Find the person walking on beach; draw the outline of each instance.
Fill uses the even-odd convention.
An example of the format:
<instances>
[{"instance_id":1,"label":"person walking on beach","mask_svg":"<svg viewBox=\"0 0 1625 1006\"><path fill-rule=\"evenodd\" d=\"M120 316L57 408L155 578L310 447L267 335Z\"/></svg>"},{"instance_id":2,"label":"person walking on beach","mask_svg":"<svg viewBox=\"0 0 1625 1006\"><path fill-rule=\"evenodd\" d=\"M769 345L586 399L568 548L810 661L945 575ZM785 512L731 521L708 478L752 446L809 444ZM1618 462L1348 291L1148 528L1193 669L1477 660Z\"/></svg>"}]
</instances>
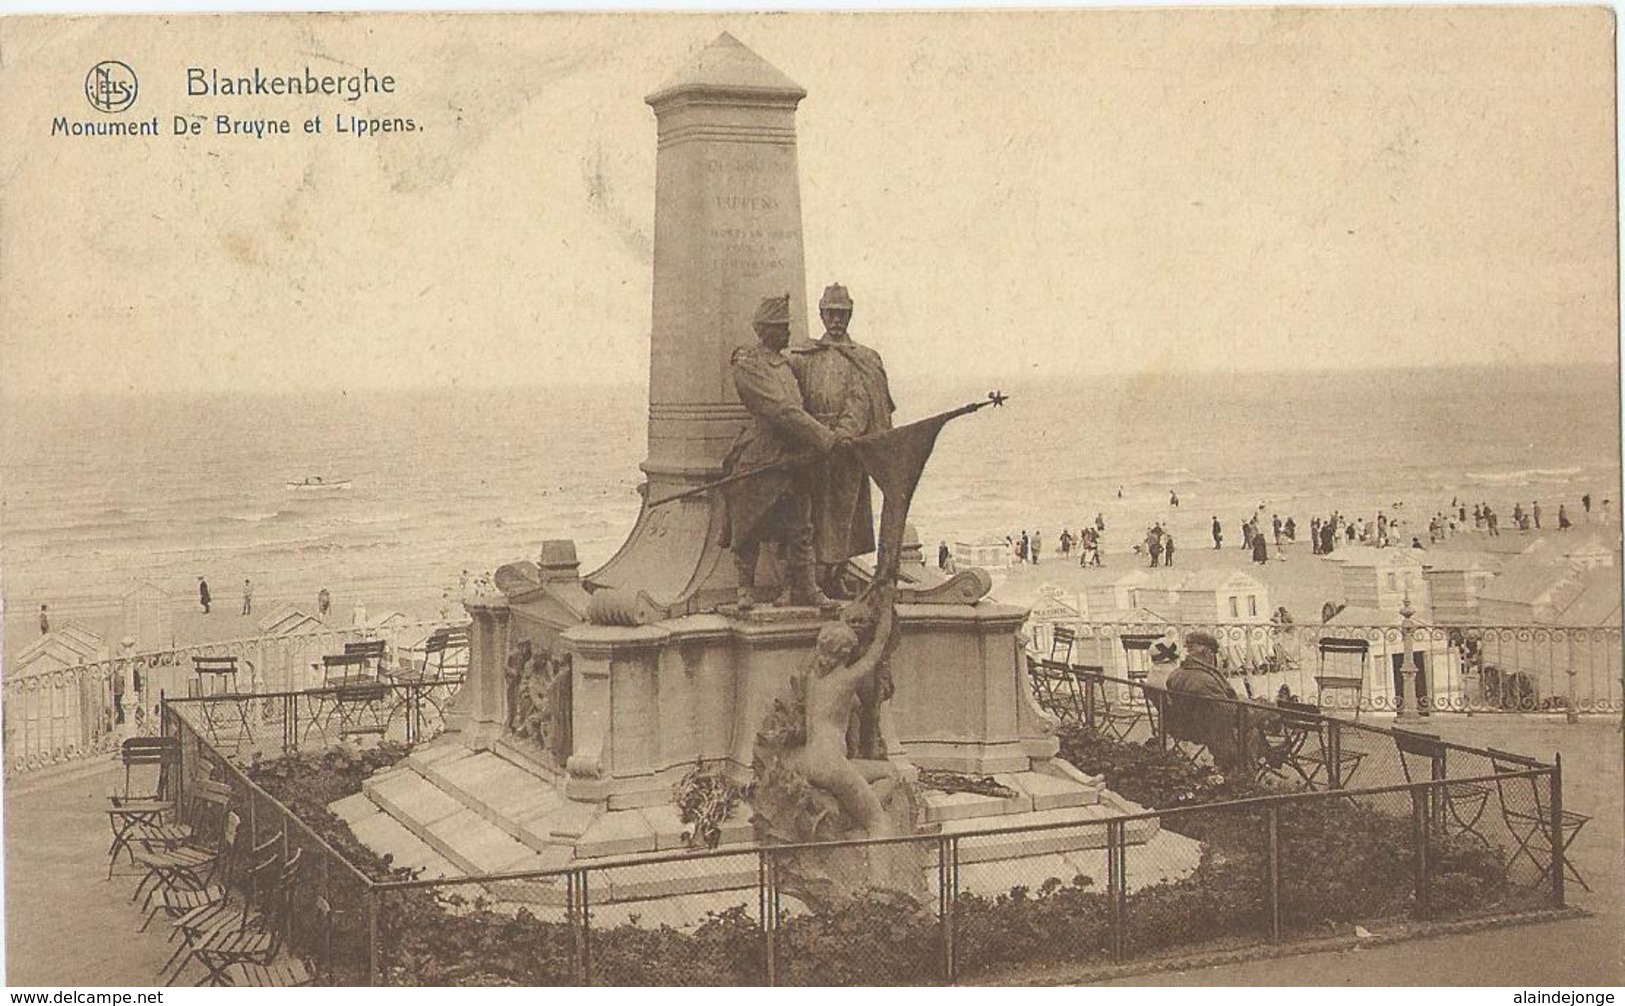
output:
<instances>
[{"instance_id":1,"label":"person walking on beach","mask_svg":"<svg viewBox=\"0 0 1625 1006\"><path fill-rule=\"evenodd\" d=\"M1587 493L1582 496L1582 503L1586 520L1589 522L1589 519L1591 511L1591 497L1589 493Z\"/></svg>"},{"instance_id":2,"label":"person walking on beach","mask_svg":"<svg viewBox=\"0 0 1625 1006\"><path fill-rule=\"evenodd\" d=\"M1021 534L1018 544L1018 551L1017 556L1019 561L1023 563L1027 563L1030 553L1031 541L1027 531L1024 529Z\"/></svg>"},{"instance_id":3,"label":"person walking on beach","mask_svg":"<svg viewBox=\"0 0 1625 1006\"><path fill-rule=\"evenodd\" d=\"M253 588L250 578L245 578L243 585L243 601L241 615L251 615L252 609Z\"/></svg>"},{"instance_id":4,"label":"person walking on beach","mask_svg":"<svg viewBox=\"0 0 1625 1006\"><path fill-rule=\"evenodd\" d=\"M1035 530L1030 543L1030 549L1031 561L1033 565L1039 564L1039 556L1041 549L1041 531Z\"/></svg>"},{"instance_id":5,"label":"person walking on beach","mask_svg":"<svg viewBox=\"0 0 1625 1006\"><path fill-rule=\"evenodd\" d=\"M1541 519L1542 511L1538 499L1532 503L1531 512L1535 529L1540 531L1541 527Z\"/></svg>"},{"instance_id":6,"label":"person walking on beach","mask_svg":"<svg viewBox=\"0 0 1625 1006\"><path fill-rule=\"evenodd\" d=\"M1170 534L1163 535L1163 545L1164 563L1165 567L1172 567L1174 563L1175 544L1174 537Z\"/></svg>"},{"instance_id":7,"label":"person walking on beach","mask_svg":"<svg viewBox=\"0 0 1625 1006\"><path fill-rule=\"evenodd\" d=\"M1179 506L1179 499L1176 492L1172 490L1170 492L1170 506L1176 508Z\"/></svg>"},{"instance_id":8,"label":"person walking on beach","mask_svg":"<svg viewBox=\"0 0 1625 1006\"><path fill-rule=\"evenodd\" d=\"M1101 512L1097 512L1094 524L1096 531L1103 531L1107 528Z\"/></svg>"},{"instance_id":9,"label":"person walking on beach","mask_svg":"<svg viewBox=\"0 0 1625 1006\"><path fill-rule=\"evenodd\" d=\"M318 615L325 617L329 613L330 607L330 594L326 587L322 587L319 591L317 597Z\"/></svg>"},{"instance_id":10,"label":"person walking on beach","mask_svg":"<svg viewBox=\"0 0 1625 1006\"><path fill-rule=\"evenodd\" d=\"M1571 525L1570 519L1567 517L1565 505L1560 504L1558 519L1558 526L1560 531L1566 531Z\"/></svg>"},{"instance_id":11,"label":"person walking on beach","mask_svg":"<svg viewBox=\"0 0 1625 1006\"><path fill-rule=\"evenodd\" d=\"M950 555L950 551L944 540L940 540L939 545L937 558L939 570L946 570L948 566Z\"/></svg>"},{"instance_id":12,"label":"person walking on beach","mask_svg":"<svg viewBox=\"0 0 1625 1006\"><path fill-rule=\"evenodd\" d=\"M39 625L41 634L45 635L49 634L50 626L47 608L47 604L41 604L39 614Z\"/></svg>"},{"instance_id":13,"label":"person walking on beach","mask_svg":"<svg viewBox=\"0 0 1625 1006\"><path fill-rule=\"evenodd\" d=\"M204 577L200 575L198 578L198 587L199 599L202 610L205 615L210 614L211 597L209 588Z\"/></svg>"},{"instance_id":14,"label":"person walking on beach","mask_svg":"<svg viewBox=\"0 0 1625 1006\"><path fill-rule=\"evenodd\" d=\"M1216 515L1212 517L1211 532L1215 550L1220 550L1222 547L1223 535L1221 525Z\"/></svg>"},{"instance_id":15,"label":"person walking on beach","mask_svg":"<svg viewBox=\"0 0 1625 1006\"><path fill-rule=\"evenodd\" d=\"M1272 514L1272 524L1273 540L1276 547L1279 548L1281 544L1281 539L1283 524L1278 514Z\"/></svg>"},{"instance_id":16,"label":"person walking on beach","mask_svg":"<svg viewBox=\"0 0 1625 1006\"><path fill-rule=\"evenodd\" d=\"M1150 567L1155 568L1159 567L1162 550L1162 542L1155 528L1148 529L1145 541L1150 558Z\"/></svg>"},{"instance_id":17,"label":"person walking on beach","mask_svg":"<svg viewBox=\"0 0 1625 1006\"><path fill-rule=\"evenodd\" d=\"M1254 534L1252 541L1252 562L1259 564L1267 564L1268 558L1266 538L1261 534Z\"/></svg>"}]
</instances>

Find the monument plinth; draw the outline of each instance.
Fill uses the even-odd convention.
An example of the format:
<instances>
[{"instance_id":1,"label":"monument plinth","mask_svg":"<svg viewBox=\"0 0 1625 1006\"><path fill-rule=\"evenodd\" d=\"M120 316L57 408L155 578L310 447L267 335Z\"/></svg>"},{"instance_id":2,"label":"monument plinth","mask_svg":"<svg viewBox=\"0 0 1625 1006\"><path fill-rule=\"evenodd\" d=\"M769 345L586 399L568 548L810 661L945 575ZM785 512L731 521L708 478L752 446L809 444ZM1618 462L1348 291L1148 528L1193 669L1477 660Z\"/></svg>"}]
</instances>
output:
<instances>
[{"instance_id":1,"label":"monument plinth","mask_svg":"<svg viewBox=\"0 0 1625 1006\"><path fill-rule=\"evenodd\" d=\"M584 578L588 590L636 591L666 614L692 613L732 599L736 580L731 562L720 562L721 501L712 494L651 509L649 503L720 478L724 456L748 417L733 388L728 362L735 347L755 344L750 317L764 296L790 295L793 336L806 337L805 279L794 116L805 91L728 34L722 34L684 70L646 98L658 121L649 423L643 509L626 543L604 567Z\"/></svg>"}]
</instances>

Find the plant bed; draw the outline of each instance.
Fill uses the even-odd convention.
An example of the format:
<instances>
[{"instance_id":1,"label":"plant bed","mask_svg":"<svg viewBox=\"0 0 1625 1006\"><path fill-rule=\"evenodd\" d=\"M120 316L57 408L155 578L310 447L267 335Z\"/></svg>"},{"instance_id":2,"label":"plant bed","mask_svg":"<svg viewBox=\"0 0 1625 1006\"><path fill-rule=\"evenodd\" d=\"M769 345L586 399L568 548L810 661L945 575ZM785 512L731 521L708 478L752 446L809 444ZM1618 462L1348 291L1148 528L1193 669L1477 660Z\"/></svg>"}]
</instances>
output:
<instances>
[{"instance_id":1,"label":"plant bed","mask_svg":"<svg viewBox=\"0 0 1625 1006\"><path fill-rule=\"evenodd\" d=\"M1268 942L1270 925L1267 842L1268 812L1262 805L1205 806L1273 792L1248 780L1233 780L1160 749L1073 734L1063 736L1062 754L1084 771L1104 775L1111 789L1151 809L1166 811L1161 826L1202 841L1202 860L1187 878L1136 889L1124 899L1123 940L1126 958L1147 960L1198 950L1231 951ZM1352 934L1357 924L1379 932L1415 924L1411 819L1342 798L1316 798L1277 806L1280 923L1285 939L1314 941ZM578 929L453 894L403 890L382 894L378 907L380 980L388 985L574 984ZM955 904L955 946L961 976L970 980L1037 966L1112 967L1110 911L1103 878L1076 876L991 897L962 894ZM788 915L781 920L775 950L778 981L787 984L928 984L942 980L943 930L932 909L890 896L871 895L831 910ZM684 928L630 924L593 928L587 938L594 984L628 986L651 984L748 985L764 982L766 946L753 911L736 907ZM329 752L257 766L254 777L369 875L381 880L401 874L363 848L325 805L360 788L363 777L400 755L381 750L363 755ZM1468 839L1436 837L1430 846L1433 919L1517 913L1544 906L1544 898L1510 884L1497 854ZM365 953L365 943L346 945L346 953ZM1145 850L1129 847L1130 867Z\"/></svg>"}]
</instances>

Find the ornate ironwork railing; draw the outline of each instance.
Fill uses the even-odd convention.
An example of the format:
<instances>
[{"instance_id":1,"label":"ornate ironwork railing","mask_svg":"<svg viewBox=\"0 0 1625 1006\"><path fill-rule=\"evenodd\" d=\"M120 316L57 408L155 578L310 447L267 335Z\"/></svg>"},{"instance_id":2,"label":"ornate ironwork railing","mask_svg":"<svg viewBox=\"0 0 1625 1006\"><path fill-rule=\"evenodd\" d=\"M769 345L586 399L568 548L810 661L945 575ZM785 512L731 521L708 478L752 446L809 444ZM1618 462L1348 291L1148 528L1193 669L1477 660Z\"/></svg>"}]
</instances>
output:
<instances>
[{"instance_id":1,"label":"ornate ironwork railing","mask_svg":"<svg viewBox=\"0 0 1625 1006\"><path fill-rule=\"evenodd\" d=\"M114 750L121 734L153 732L162 697L178 698L223 689L233 694L303 692L324 685L322 656L342 652L347 645L382 640L386 645L381 669L387 673L410 673L422 668L424 643L432 632L445 626L438 622L407 622L381 626L359 626L186 645L157 651L121 654L75 666L10 678L3 685L5 775L9 776ZM193 670L196 657L235 657L238 674L204 679ZM443 675L458 679L469 663L466 649L445 659Z\"/></svg>"},{"instance_id":2,"label":"ornate ironwork railing","mask_svg":"<svg viewBox=\"0 0 1625 1006\"><path fill-rule=\"evenodd\" d=\"M1207 631L1220 642L1221 662L1239 695L1274 699L1284 685L1293 695L1341 711L1397 711L1402 664L1410 664L1415 703L1424 712L1620 713L1625 707L1620 626L1574 628L1527 625L1277 624L1269 622L1033 621L1029 627L1036 652L1125 679L1141 680L1158 673L1158 657L1192 631Z\"/></svg>"}]
</instances>

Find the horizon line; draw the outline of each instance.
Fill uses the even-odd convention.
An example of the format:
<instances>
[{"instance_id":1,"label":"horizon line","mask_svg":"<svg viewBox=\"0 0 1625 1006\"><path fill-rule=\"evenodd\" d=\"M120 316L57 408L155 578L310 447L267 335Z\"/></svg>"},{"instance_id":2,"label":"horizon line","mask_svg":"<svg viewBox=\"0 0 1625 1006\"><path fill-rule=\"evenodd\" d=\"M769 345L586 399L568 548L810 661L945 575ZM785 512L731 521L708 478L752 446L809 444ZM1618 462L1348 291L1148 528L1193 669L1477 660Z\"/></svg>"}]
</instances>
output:
<instances>
[{"instance_id":1,"label":"horizon line","mask_svg":"<svg viewBox=\"0 0 1625 1006\"><path fill-rule=\"evenodd\" d=\"M1615 384L1625 387L1618 357L1610 360L1539 361L1366 364L1332 367L1302 366L1273 366L1238 368L1202 368L1174 366L1115 370L1095 369L1084 372L1055 372L1034 361L1022 370L1006 368L983 375L943 375L937 382L950 385L988 380L1072 380L1129 379L1148 376L1190 378L1225 376L1302 376L1375 375L1405 372L1591 370L1604 361L1613 367ZM484 383L472 382L425 382L350 386L315 384L290 388L213 386L207 390L188 388L109 388L58 390L14 389L0 390L0 402L80 397L140 399L166 397L211 398L239 395L278 396L372 394L436 391L492 392L528 390L584 391L648 386L648 376L618 380L578 380Z\"/></svg>"}]
</instances>

